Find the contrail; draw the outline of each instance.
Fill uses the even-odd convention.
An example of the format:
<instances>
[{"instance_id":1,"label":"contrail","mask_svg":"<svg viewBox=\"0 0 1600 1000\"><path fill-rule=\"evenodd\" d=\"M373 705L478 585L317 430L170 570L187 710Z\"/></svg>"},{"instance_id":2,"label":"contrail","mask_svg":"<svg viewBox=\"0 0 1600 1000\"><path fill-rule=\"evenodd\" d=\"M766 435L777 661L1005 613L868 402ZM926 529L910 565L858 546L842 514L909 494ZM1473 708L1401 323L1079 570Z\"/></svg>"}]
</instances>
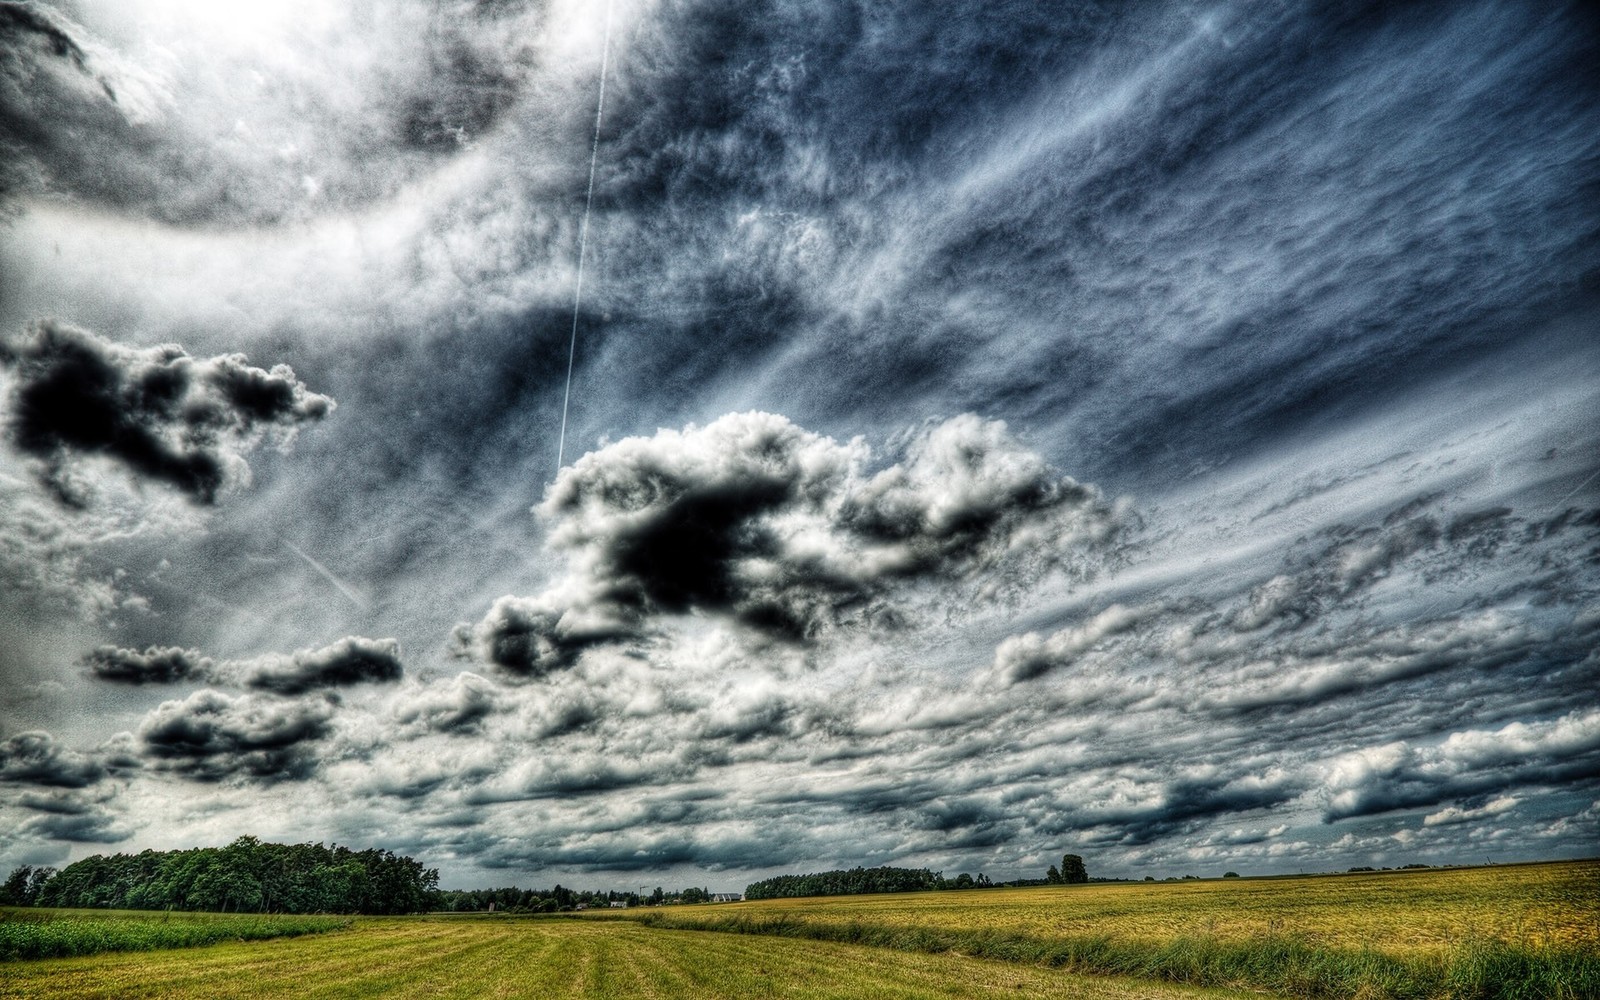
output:
<instances>
[{"instance_id":1,"label":"contrail","mask_svg":"<svg viewBox=\"0 0 1600 1000\"><path fill-rule=\"evenodd\" d=\"M1596 470L1566 495L1556 502L1554 507L1558 508L1600 475L1600 470Z\"/></svg>"},{"instance_id":2,"label":"contrail","mask_svg":"<svg viewBox=\"0 0 1600 1000\"><path fill-rule=\"evenodd\" d=\"M355 591L336 576L322 564L292 543L284 539L284 545L317 571L324 577L346 597L363 610L370 610L370 604Z\"/></svg>"},{"instance_id":3,"label":"contrail","mask_svg":"<svg viewBox=\"0 0 1600 1000\"><path fill-rule=\"evenodd\" d=\"M612 20L613 0L608 0L602 56L602 71L600 79L595 126L593 136L585 207L580 228L580 241L567 374L558 447L557 474L564 465L564 441L566 432L583 280L585 252L596 170L599 138L603 116Z\"/></svg>"}]
</instances>

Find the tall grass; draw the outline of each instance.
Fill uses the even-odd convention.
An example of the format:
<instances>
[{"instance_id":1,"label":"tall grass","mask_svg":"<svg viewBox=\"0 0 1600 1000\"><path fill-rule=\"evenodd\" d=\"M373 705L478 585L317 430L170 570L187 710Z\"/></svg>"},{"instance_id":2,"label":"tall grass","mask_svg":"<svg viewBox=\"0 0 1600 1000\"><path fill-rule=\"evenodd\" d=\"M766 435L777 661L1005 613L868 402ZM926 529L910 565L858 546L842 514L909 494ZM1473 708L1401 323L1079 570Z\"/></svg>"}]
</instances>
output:
<instances>
[{"instance_id":1,"label":"tall grass","mask_svg":"<svg viewBox=\"0 0 1600 1000\"><path fill-rule=\"evenodd\" d=\"M0 961L78 956L110 952L140 951L201 946L227 941L246 941L320 933L350 926L349 917L239 915L39 910L0 908Z\"/></svg>"},{"instance_id":2,"label":"tall grass","mask_svg":"<svg viewBox=\"0 0 1600 1000\"><path fill-rule=\"evenodd\" d=\"M1005 932L801 919L781 914L728 913L723 915L650 914L640 919L656 928L800 938L932 954L957 953L967 956L1053 967L1080 973L1123 975L1190 985L1262 989L1297 997L1414 1000L1575 1000L1600 997L1600 957L1591 951L1520 947L1495 940L1463 944L1438 953L1398 956L1371 950L1322 947L1292 936L1267 936L1245 941L1191 935L1154 942L1095 936L1043 938Z\"/></svg>"}]
</instances>

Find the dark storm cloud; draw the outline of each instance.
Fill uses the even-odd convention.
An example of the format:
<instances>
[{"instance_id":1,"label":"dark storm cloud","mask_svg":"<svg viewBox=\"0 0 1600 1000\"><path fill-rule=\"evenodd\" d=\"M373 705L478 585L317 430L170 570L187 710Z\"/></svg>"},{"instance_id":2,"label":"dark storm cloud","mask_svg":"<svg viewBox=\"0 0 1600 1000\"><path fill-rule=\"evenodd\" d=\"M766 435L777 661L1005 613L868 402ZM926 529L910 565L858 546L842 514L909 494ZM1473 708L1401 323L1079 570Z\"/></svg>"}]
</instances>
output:
<instances>
[{"instance_id":1,"label":"dark storm cloud","mask_svg":"<svg viewBox=\"0 0 1600 1000\"><path fill-rule=\"evenodd\" d=\"M42 461L44 481L67 503L84 504L83 487L73 479L73 461L90 456L106 456L144 479L167 484L203 504L215 502L219 491L249 475L242 454L268 436L286 443L300 425L320 420L334 408L333 399L309 391L286 364L267 371L249 366L244 355L232 354L206 359L193 358L174 345L143 349L126 347L72 326L46 319L31 326L24 334L0 336L0 363L15 377L8 398L10 440L20 450Z\"/></svg>"},{"instance_id":2,"label":"dark storm cloud","mask_svg":"<svg viewBox=\"0 0 1600 1000\"><path fill-rule=\"evenodd\" d=\"M290 654L268 654L247 659L217 661L194 650L171 647L150 647L142 651L104 645L84 658L96 678L107 681L137 685L198 681L215 684L234 684L284 695L297 695L320 689L330 689L365 683L395 683L405 674L397 640L348 636L324 647L300 650Z\"/></svg>"},{"instance_id":3,"label":"dark storm cloud","mask_svg":"<svg viewBox=\"0 0 1600 1000\"><path fill-rule=\"evenodd\" d=\"M315 742L329 735L335 706L324 698L288 700L254 695L233 696L205 688L183 700L165 702L147 716L138 731L144 753L161 766L203 781L216 781L235 776L265 780L307 778L317 767Z\"/></svg>"},{"instance_id":4,"label":"dark storm cloud","mask_svg":"<svg viewBox=\"0 0 1600 1000\"><path fill-rule=\"evenodd\" d=\"M105 766L93 757L70 750L60 744L48 732L24 732L0 742L0 781L64 788L84 788L101 780L107 773Z\"/></svg>"},{"instance_id":5,"label":"dark storm cloud","mask_svg":"<svg viewBox=\"0 0 1600 1000\"><path fill-rule=\"evenodd\" d=\"M133 835L133 830L121 823L118 816L106 804L114 797L110 794L91 795L76 791L48 793L48 795L25 794L16 801L16 806L38 813L22 826L29 834L46 839L88 843L114 843L126 840Z\"/></svg>"},{"instance_id":6,"label":"dark storm cloud","mask_svg":"<svg viewBox=\"0 0 1600 1000\"><path fill-rule=\"evenodd\" d=\"M904 444L900 461L869 473L870 451L860 439L844 444L802 429L779 415L731 414L705 426L622 440L583 457L559 476L539 510L551 527L551 548L569 564L569 576L537 597L502 597L479 625L460 634L474 654L513 673L539 675L570 666L586 648L650 634L653 616L697 613L718 616L775 639L804 642L844 625L893 625L884 596L922 582L945 588L979 584L990 597L1054 569L1082 575L1099 562L1123 519L1095 490L1062 476L1008 434L1004 424L966 415L921 429Z\"/></svg>"},{"instance_id":7,"label":"dark storm cloud","mask_svg":"<svg viewBox=\"0 0 1600 1000\"><path fill-rule=\"evenodd\" d=\"M403 676L399 645L395 639L372 639L351 635L320 649L302 650L288 656L267 656L235 664L246 686L285 695L295 695L314 690L339 687L362 683L394 683Z\"/></svg>"},{"instance_id":8,"label":"dark storm cloud","mask_svg":"<svg viewBox=\"0 0 1600 1000\"><path fill-rule=\"evenodd\" d=\"M150 647L142 651L107 645L100 647L84 658L96 678L108 681L135 685L172 683L189 680L208 680L214 677L215 662L195 650L172 647Z\"/></svg>"},{"instance_id":9,"label":"dark storm cloud","mask_svg":"<svg viewBox=\"0 0 1600 1000\"><path fill-rule=\"evenodd\" d=\"M91 813L82 815L45 815L36 817L25 824L25 831L40 838L82 843L108 844L126 841L134 835L133 829L119 823L116 817L105 813Z\"/></svg>"}]
</instances>

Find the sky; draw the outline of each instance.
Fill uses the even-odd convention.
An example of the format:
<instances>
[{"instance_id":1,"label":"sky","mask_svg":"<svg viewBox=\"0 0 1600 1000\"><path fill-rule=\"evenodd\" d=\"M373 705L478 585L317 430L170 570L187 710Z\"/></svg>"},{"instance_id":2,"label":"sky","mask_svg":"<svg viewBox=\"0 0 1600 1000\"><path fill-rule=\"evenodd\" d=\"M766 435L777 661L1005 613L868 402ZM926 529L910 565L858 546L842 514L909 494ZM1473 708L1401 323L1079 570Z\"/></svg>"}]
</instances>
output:
<instances>
[{"instance_id":1,"label":"sky","mask_svg":"<svg viewBox=\"0 0 1600 1000\"><path fill-rule=\"evenodd\" d=\"M186 0L0 0L0 867L260 839L385 847L439 868L444 887L702 885L729 891L768 874L887 864L1019 879L1077 852L1095 877L1251 874L1600 855L1600 20L1575 3L968 3L747 0L276 0L241 6Z\"/></svg>"}]
</instances>

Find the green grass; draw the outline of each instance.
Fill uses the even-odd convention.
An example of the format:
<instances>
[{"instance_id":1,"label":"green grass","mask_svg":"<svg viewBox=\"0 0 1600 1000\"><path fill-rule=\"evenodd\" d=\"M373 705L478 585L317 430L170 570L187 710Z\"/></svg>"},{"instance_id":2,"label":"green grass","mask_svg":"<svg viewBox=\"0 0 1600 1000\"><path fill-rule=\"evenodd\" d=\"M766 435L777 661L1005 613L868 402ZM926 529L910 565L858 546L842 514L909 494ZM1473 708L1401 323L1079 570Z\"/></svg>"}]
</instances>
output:
<instances>
[{"instance_id":1,"label":"green grass","mask_svg":"<svg viewBox=\"0 0 1600 1000\"><path fill-rule=\"evenodd\" d=\"M163 998L221 1000L296 998L584 998L588 1000L802 998L809 1000L972 1000L1004 998L1047 998L1051 1000L1242 1000L1251 995L1102 977L1087 979L1055 970L948 955L920 955L835 943L657 930L633 922L535 918L483 920L412 918L361 918L345 933L289 940L223 944L211 948L0 964L0 998L75 1000Z\"/></svg>"},{"instance_id":2,"label":"green grass","mask_svg":"<svg viewBox=\"0 0 1600 1000\"><path fill-rule=\"evenodd\" d=\"M323 916L285 916L0 908L0 961L90 955L108 952L141 951L202 946L227 941L244 941L315 934L349 926L351 918Z\"/></svg>"}]
</instances>

